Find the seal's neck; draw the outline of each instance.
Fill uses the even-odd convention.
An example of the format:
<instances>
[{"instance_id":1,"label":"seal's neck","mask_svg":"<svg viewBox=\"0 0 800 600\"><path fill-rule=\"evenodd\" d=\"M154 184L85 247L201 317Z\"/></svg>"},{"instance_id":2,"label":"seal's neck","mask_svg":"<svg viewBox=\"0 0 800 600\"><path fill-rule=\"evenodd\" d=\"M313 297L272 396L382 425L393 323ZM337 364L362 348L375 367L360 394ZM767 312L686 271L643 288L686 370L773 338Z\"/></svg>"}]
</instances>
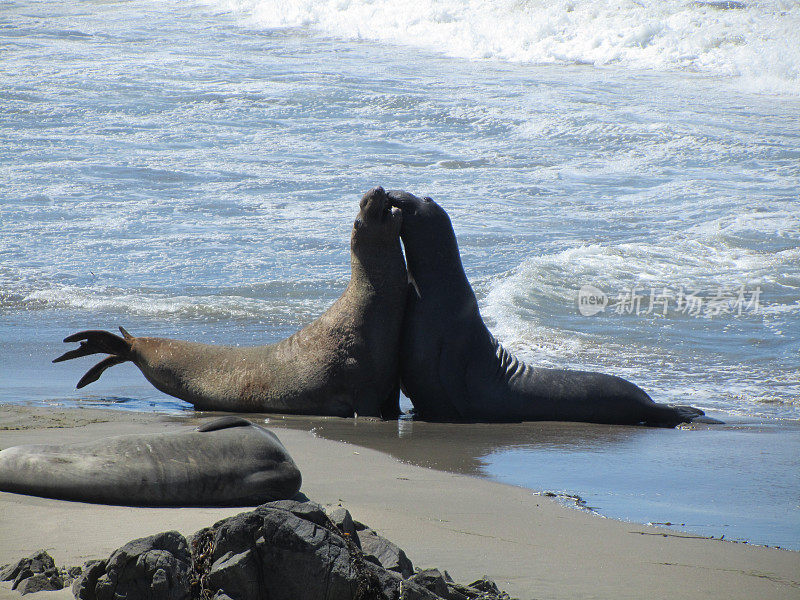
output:
<instances>
[{"instance_id":1,"label":"seal's neck","mask_svg":"<svg viewBox=\"0 0 800 600\"><path fill-rule=\"evenodd\" d=\"M407 245L405 250L413 259L408 261L408 273L421 297L437 298L437 302L446 305L456 304L460 306L477 304L474 293L465 273L457 248L454 251L450 249L411 254Z\"/></svg>"},{"instance_id":2,"label":"seal's neck","mask_svg":"<svg viewBox=\"0 0 800 600\"><path fill-rule=\"evenodd\" d=\"M361 294L367 294L377 296L388 296L402 300L407 286L407 277L405 263L399 239L396 242L378 247L351 251L351 279L348 288L352 288Z\"/></svg>"}]
</instances>

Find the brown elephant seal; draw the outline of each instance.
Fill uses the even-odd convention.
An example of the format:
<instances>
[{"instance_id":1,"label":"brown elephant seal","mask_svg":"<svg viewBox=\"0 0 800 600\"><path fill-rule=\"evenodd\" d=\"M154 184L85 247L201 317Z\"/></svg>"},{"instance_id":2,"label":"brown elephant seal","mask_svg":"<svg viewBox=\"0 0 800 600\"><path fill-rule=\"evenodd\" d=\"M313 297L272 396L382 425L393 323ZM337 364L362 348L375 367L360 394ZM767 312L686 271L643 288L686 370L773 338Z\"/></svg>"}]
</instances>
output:
<instances>
[{"instance_id":1,"label":"brown elephant seal","mask_svg":"<svg viewBox=\"0 0 800 600\"><path fill-rule=\"evenodd\" d=\"M66 337L65 342L81 341L80 347L56 358L56 362L98 353L111 354L87 372L76 386L80 388L98 379L108 367L127 361L133 362L157 389L193 404L197 409L248 412L265 412L343 416L361 415L392 418L399 414L399 339L407 285L407 276L399 236L402 217L400 210L391 207L384 189L378 187L363 195L351 235L351 279L344 293L322 316L289 338L271 345L252 347L229 347L159 338L133 337L120 327L123 337L103 331L85 331Z\"/></svg>"},{"instance_id":2,"label":"brown elephant seal","mask_svg":"<svg viewBox=\"0 0 800 600\"><path fill-rule=\"evenodd\" d=\"M455 234L448 214L430 198L421 199L403 191L389 191L391 204L403 212L401 236L405 250L408 274L414 285L410 288L401 340L401 385L420 417L431 420L489 422L546 420L669 426L700 419L704 413L694 407L656 404L641 388L619 377L592 372L531 367L518 360L499 343L488 330L480 314L476 298L462 266Z\"/></svg>"},{"instance_id":3,"label":"brown elephant seal","mask_svg":"<svg viewBox=\"0 0 800 600\"><path fill-rule=\"evenodd\" d=\"M68 500L108 504L158 506L251 506L274 500L293 498L300 489L301 475L293 460L274 433L239 417L223 417L206 424L193 431L109 437L86 443L63 445L34 445L11 447L0 452L0 491Z\"/></svg>"}]
</instances>

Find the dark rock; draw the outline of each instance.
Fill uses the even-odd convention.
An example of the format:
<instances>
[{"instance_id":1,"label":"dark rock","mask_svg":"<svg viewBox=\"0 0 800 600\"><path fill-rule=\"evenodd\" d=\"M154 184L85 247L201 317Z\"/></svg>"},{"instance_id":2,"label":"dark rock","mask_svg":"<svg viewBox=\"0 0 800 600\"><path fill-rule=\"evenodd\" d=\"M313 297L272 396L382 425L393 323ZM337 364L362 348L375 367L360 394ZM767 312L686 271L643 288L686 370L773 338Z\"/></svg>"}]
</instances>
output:
<instances>
[{"instance_id":1,"label":"dark rock","mask_svg":"<svg viewBox=\"0 0 800 600\"><path fill-rule=\"evenodd\" d=\"M501 593L495 582L485 577L470 584L469 583L469 587L476 589L482 592L486 592L491 593L497 595Z\"/></svg>"},{"instance_id":2,"label":"dark rock","mask_svg":"<svg viewBox=\"0 0 800 600\"><path fill-rule=\"evenodd\" d=\"M293 500L279 500L262 505L269 508L266 510L284 510L290 512L300 518L324 527L329 527L331 522L322 506L312 501L307 501L301 502ZM262 507L258 507L257 511Z\"/></svg>"},{"instance_id":3,"label":"dark rock","mask_svg":"<svg viewBox=\"0 0 800 600\"><path fill-rule=\"evenodd\" d=\"M64 586L63 581L55 569L52 569L45 573L38 573L24 579L16 588L22 595L43 591L51 591L63 589Z\"/></svg>"},{"instance_id":4,"label":"dark rock","mask_svg":"<svg viewBox=\"0 0 800 600\"><path fill-rule=\"evenodd\" d=\"M81 567L70 567L68 568L64 567L60 569L60 574L63 581L63 587L71 587L75 579L81 576L82 572Z\"/></svg>"},{"instance_id":5,"label":"dark rock","mask_svg":"<svg viewBox=\"0 0 800 600\"><path fill-rule=\"evenodd\" d=\"M443 574L437 569L425 569L414 574L409 580L421 586L439 596L445 598L449 598L449 592L447 582Z\"/></svg>"},{"instance_id":6,"label":"dark rock","mask_svg":"<svg viewBox=\"0 0 800 600\"><path fill-rule=\"evenodd\" d=\"M469 595L467 587L458 584L452 583L448 583L448 600L469 600L476 597L473 595Z\"/></svg>"},{"instance_id":7,"label":"dark rock","mask_svg":"<svg viewBox=\"0 0 800 600\"><path fill-rule=\"evenodd\" d=\"M413 565L406 555L404 551L395 544L379 535L374 530L367 528L358 531L358 537L360 542L360 546L365 556L372 557L377 560L380 565L389 570L399 573L404 579L410 577L413 573Z\"/></svg>"},{"instance_id":8,"label":"dark rock","mask_svg":"<svg viewBox=\"0 0 800 600\"><path fill-rule=\"evenodd\" d=\"M79 600L113 600L120 597L129 600L188 600L190 593L189 589L191 565L191 558L185 538L177 532L171 531L131 541L114 552L102 566L102 573L96 565L87 565L86 574L74 584L73 591ZM94 586L90 585L94 578Z\"/></svg>"},{"instance_id":9,"label":"dark rock","mask_svg":"<svg viewBox=\"0 0 800 600\"><path fill-rule=\"evenodd\" d=\"M282 600L313 599L348 600L359 598L380 598L375 577L365 568L356 548L329 520L318 504L281 501L263 505L253 512L240 514L214 525L210 570L205 577L205 588L212 593L222 593L234 598Z\"/></svg>"},{"instance_id":10,"label":"dark rock","mask_svg":"<svg viewBox=\"0 0 800 600\"><path fill-rule=\"evenodd\" d=\"M493 581L485 577L472 583L468 587L469 589L476 590L481 594L479 598L485 598L493 600L511 600L510 596L506 593L500 590L494 581Z\"/></svg>"},{"instance_id":11,"label":"dark rock","mask_svg":"<svg viewBox=\"0 0 800 600\"><path fill-rule=\"evenodd\" d=\"M53 559L45 550L41 550L28 557L30 558L29 569L35 573L42 573L55 568L55 564Z\"/></svg>"},{"instance_id":12,"label":"dark rock","mask_svg":"<svg viewBox=\"0 0 800 600\"><path fill-rule=\"evenodd\" d=\"M94 598L94 592L98 578L105 573L106 561L95 560L85 563L84 568L80 574L75 580L72 585L72 592L75 597L80 600L88 600Z\"/></svg>"},{"instance_id":13,"label":"dark rock","mask_svg":"<svg viewBox=\"0 0 800 600\"><path fill-rule=\"evenodd\" d=\"M81 567L77 566L74 566L67 569L66 573L69 578L75 579L81 576L83 571Z\"/></svg>"},{"instance_id":14,"label":"dark rock","mask_svg":"<svg viewBox=\"0 0 800 600\"><path fill-rule=\"evenodd\" d=\"M499 590L493 581L484 578L466 586L450 582L448 583L449 595L448 600L512 600L508 594Z\"/></svg>"},{"instance_id":15,"label":"dark rock","mask_svg":"<svg viewBox=\"0 0 800 600\"><path fill-rule=\"evenodd\" d=\"M367 568L373 570L379 582L383 596L380 597L390 600L442 600L442 598L418 584L408 579L403 579L400 574L369 563Z\"/></svg>"},{"instance_id":16,"label":"dark rock","mask_svg":"<svg viewBox=\"0 0 800 600\"><path fill-rule=\"evenodd\" d=\"M353 520L344 508L333 509L328 517L320 505L312 502L278 501L265 504L254 510L225 519L193 535L188 543L178 532L169 532L132 541L118 549L105 561L88 562L71 587L78 600L187 600L191 599L233 600L507 600L508 596L498 590L493 582L483 579L466 586L453 583L447 574L435 569L424 570L414 574L411 562L400 548L364 525ZM45 573L30 586L58 573Z\"/></svg>"},{"instance_id":17,"label":"dark rock","mask_svg":"<svg viewBox=\"0 0 800 600\"><path fill-rule=\"evenodd\" d=\"M331 521L345 536L349 536L352 541L360 547L360 543L354 523L354 522L348 510L342 507L337 507L328 511L328 516Z\"/></svg>"},{"instance_id":18,"label":"dark rock","mask_svg":"<svg viewBox=\"0 0 800 600\"><path fill-rule=\"evenodd\" d=\"M12 585L12 590L17 589L21 582L28 578L32 577L35 573L28 568L23 566L18 572L16 576Z\"/></svg>"},{"instance_id":19,"label":"dark rock","mask_svg":"<svg viewBox=\"0 0 800 600\"><path fill-rule=\"evenodd\" d=\"M404 581L400 573L386 570L375 556L367 556L357 547L358 536L348 511L331 511L335 521L328 517L320 506L312 502L279 501L265 504L252 511L226 519L192 537L191 542L194 560L194 579L198 584L195 595L210 598L297 600L438 600L437 596L417 583ZM411 564L400 549L371 531L365 535L378 541L381 548L394 546L394 562L402 561L411 572Z\"/></svg>"},{"instance_id":20,"label":"dark rock","mask_svg":"<svg viewBox=\"0 0 800 600\"><path fill-rule=\"evenodd\" d=\"M9 564L4 566L0 571L0 581L11 581L15 579L18 573L21 568L19 564L28 559L22 559L16 563Z\"/></svg>"},{"instance_id":21,"label":"dark rock","mask_svg":"<svg viewBox=\"0 0 800 600\"><path fill-rule=\"evenodd\" d=\"M5 567L0 572L0 580L5 581L15 581L14 588L21 580L38 573L43 573L50 569L55 569L55 562L45 550L40 550L27 557L22 559ZM20 575L24 572L28 572L28 576L20 578Z\"/></svg>"}]
</instances>

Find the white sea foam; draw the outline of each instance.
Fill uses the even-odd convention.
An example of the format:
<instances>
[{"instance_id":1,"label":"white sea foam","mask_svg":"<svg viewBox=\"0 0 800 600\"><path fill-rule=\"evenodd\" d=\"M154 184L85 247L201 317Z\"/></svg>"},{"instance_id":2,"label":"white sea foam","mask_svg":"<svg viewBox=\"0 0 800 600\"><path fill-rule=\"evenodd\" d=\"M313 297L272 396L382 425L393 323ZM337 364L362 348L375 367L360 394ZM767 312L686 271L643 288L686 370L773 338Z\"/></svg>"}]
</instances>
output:
<instances>
[{"instance_id":1,"label":"white sea foam","mask_svg":"<svg viewBox=\"0 0 800 600\"><path fill-rule=\"evenodd\" d=\"M684 0L480 0L415 0L399 3L388 0L206 0L216 6L234 12L250 26L269 28L303 28L346 39L375 40L421 47L458 57L492 59L534 64L572 64L611 65L635 69L678 70L734 78L739 86L756 92L800 94L800 3L790 0L748 0L740 2L695 2Z\"/></svg>"},{"instance_id":2,"label":"white sea foam","mask_svg":"<svg viewBox=\"0 0 800 600\"><path fill-rule=\"evenodd\" d=\"M800 216L788 210L731 215L709 220L651 242L625 242L612 245L598 244L584 244L553 253L534 257L521 264L511 275L494 286L486 299L487 307L499 307L518 294L558 301L567 298L574 302L574 293L581 285L590 284L603 285L609 290L634 287L685 286L708 289L746 285L781 288L781 298L776 299L775 312L793 311L797 304L794 300L800 289Z\"/></svg>"},{"instance_id":3,"label":"white sea foam","mask_svg":"<svg viewBox=\"0 0 800 600\"><path fill-rule=\"evenodd\" d=\"M54 309L69 309L89 312L93 314L104 313L113 313L143 317L173 318L206 321L242 320L278 326L288 323L309 323L326 309L318 299L281 297L275 298L253 298L236 295L199 295L195 296L155 294L151 291L147 292L96 287L87 288L68 285L54 285L11 298L0 295L0 308L19 310Z\"/></svg>"}]
</instances>

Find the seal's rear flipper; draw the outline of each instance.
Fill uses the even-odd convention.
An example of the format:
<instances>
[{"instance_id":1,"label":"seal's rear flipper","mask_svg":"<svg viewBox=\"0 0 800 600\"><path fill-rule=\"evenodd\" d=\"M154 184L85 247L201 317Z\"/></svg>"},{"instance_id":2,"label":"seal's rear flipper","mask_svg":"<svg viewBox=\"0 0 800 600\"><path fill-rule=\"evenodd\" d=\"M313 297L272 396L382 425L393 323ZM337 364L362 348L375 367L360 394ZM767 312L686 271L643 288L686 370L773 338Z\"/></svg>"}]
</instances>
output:
<instances>
[{"instance_id":1,"label":"seal's rear flipper","mask_svg":"<svg viewBox=\"0 0 800 600\"><path fill-rule=\"evenodd\" d=\"M77 390L97 380L106 369L110 367L127 361L127 358L116 356L110 356L103 360L92 368L81 378L76 386Z\"/></svg>"},{"instance_id":2,"label":"seal's rear flipper","mask_svg":"<svg viewBox=\"0 0 800 600\"><path fill-rule=\"evenodd\" d=\"M52 361L54 363L99 353L109 354L111 355L93 367L81 378L76 387L81 388L97 380L106 369L117 364L131 360L130 355L132 336L120 326L124 338L102 330L89 330L76 333L64 339L65 343L80 341L80 347L65 353Z\"/></svg>"}]
</instances>

